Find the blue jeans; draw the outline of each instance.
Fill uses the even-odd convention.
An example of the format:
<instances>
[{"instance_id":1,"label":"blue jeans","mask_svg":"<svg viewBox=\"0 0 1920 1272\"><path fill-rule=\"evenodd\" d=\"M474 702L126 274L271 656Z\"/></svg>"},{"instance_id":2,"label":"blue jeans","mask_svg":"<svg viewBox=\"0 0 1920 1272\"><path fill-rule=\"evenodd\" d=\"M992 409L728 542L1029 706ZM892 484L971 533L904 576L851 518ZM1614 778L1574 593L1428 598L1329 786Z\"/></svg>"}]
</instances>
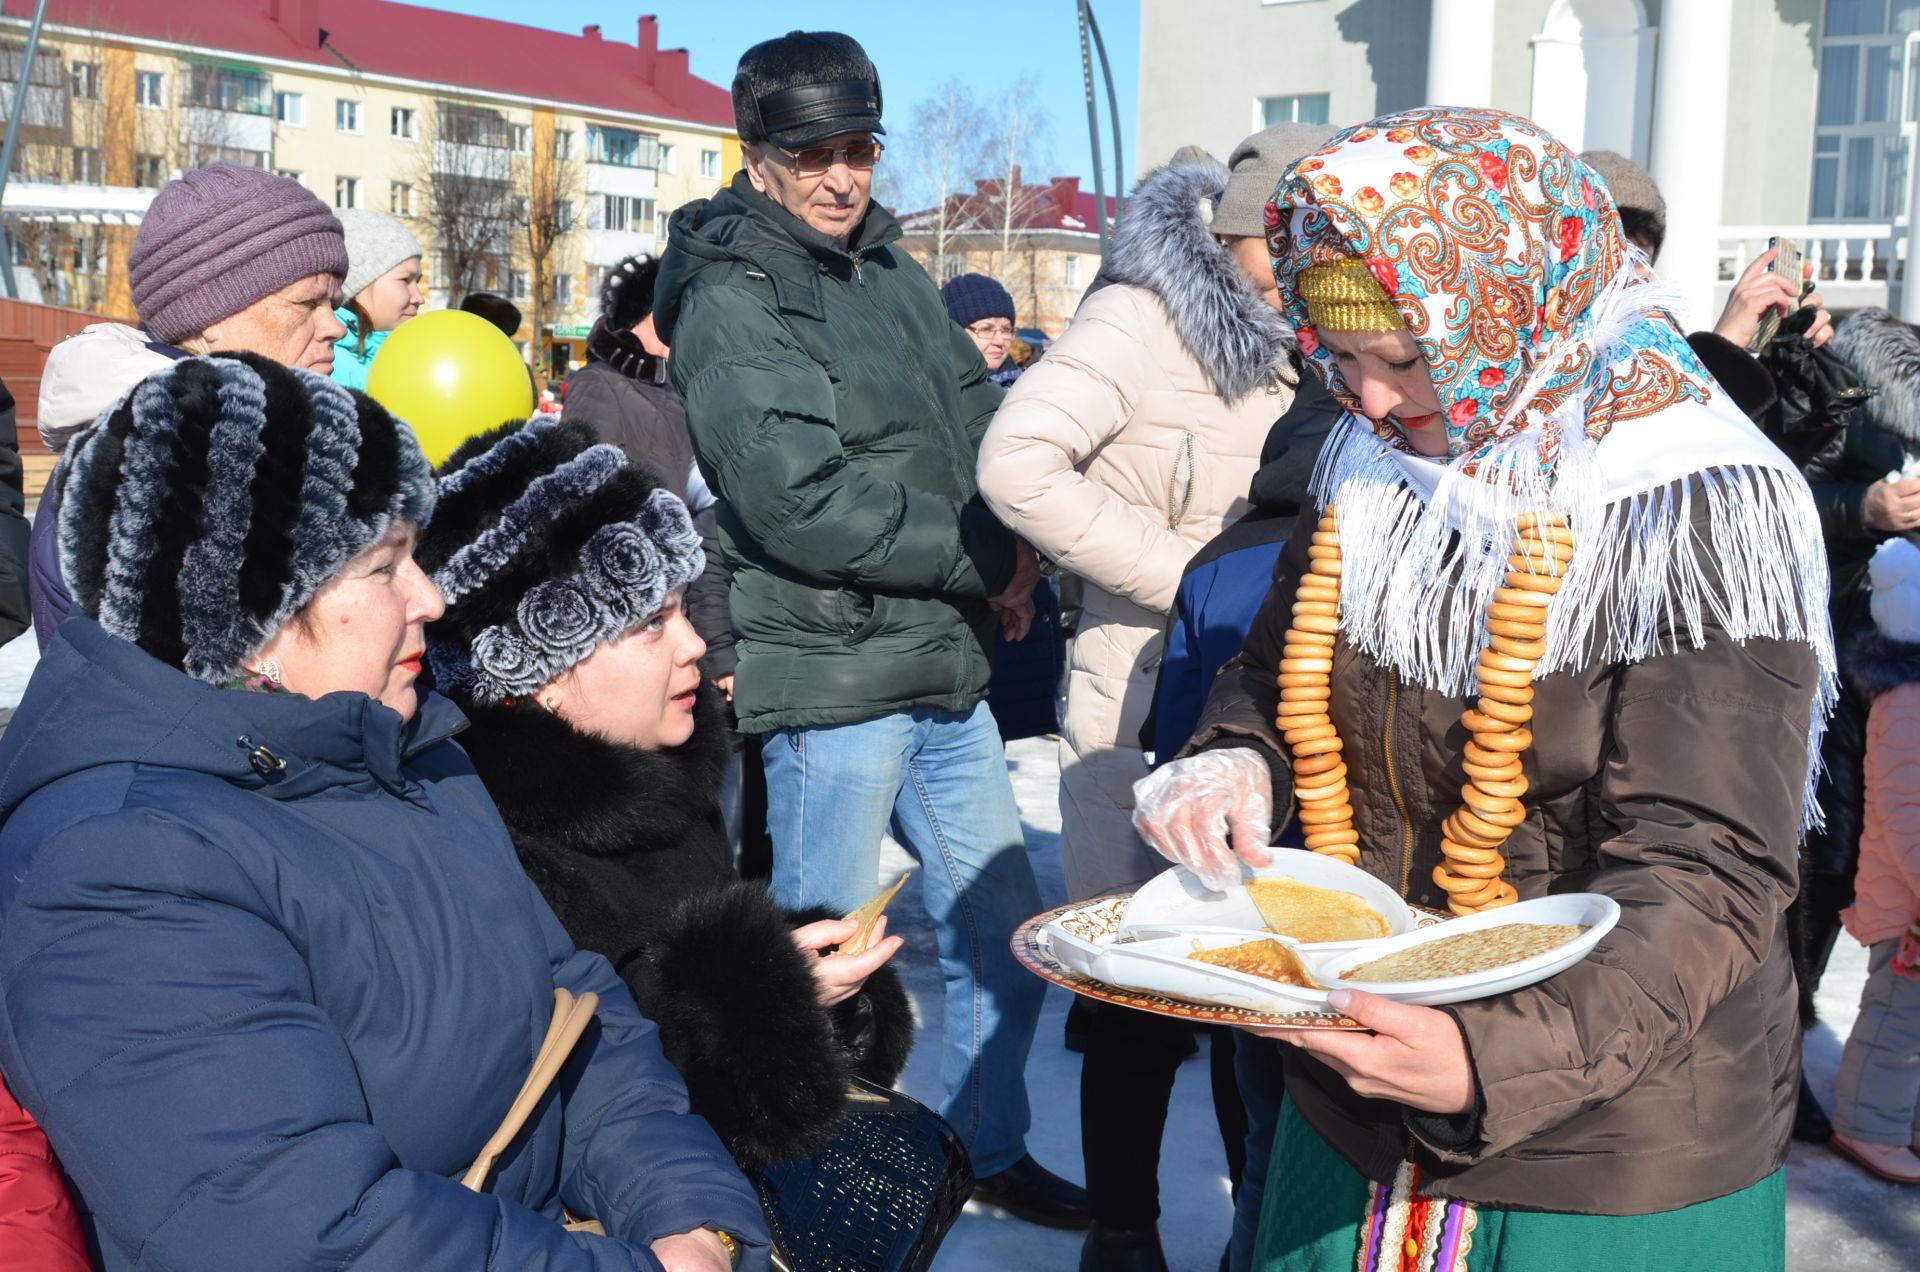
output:
<instances>
[{"instance_id":1,"label":"blue jeans","mask_svg":"<svg viewBox=\"0 0 1920 1272\"><path fill-rule=\"evenodd\" d=\"M1246 1161L1235 1206L1229 1250L1229 1272L1250 1272L1266 1187L1284 1095L1281 1044L1243 1033L1236 1041L1234 1064L1247 1121Z\"/></svg>"},{"instance_id":2,"label":"blue jeans","mask_svg":"<svg viewBox=\"0 0 1920 1272\"><path fill-rule=\"evenodd\" d=\"M848 725L780 729L767 735L762 754L768 792L768 824L773 843L773 892L784 906L822 905L844 914L877 892L880 837L888 830L919 861L923 901L936 931L945 990L942 1113L968 1144L976 1174L985 1178L1020 1160L1031 1117L1024 1072L1045 985L1016 962L1008 945L1013 928L1042 908L995 722L983 701L968 713L918 708Z\"/></svg>"}]
</instances>

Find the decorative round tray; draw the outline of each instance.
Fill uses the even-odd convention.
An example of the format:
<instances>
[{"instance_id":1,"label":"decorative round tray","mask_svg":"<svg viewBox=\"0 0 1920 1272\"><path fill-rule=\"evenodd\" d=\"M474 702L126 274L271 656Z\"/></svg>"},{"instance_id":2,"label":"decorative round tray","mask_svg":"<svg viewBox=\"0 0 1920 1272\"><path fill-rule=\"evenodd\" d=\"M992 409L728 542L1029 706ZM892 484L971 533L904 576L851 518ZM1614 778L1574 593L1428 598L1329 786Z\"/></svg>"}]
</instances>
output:
<instances>
[{"instance_id":1,"label":"decorative round tray","mask_svg":"<svg viewBox=\"0 0 1920 1272\"><path fill-rule=\"evenodd\" d=\"M1360 1023L1340 1014L1305 1010L1272 1013L1233 1007L1197 1003L1114 986L1082 974L1062 964L1049 949L1043 927L1056 920L1085 940L1112 939L1133 892L1122 892L1063 906L1032 917L1015 930L1011 942L1013 954L1024 966L1042 978L1083 996L1147 1012L1194 1022L1299 1029L1364 1029Z\"/></svg>"}]
</instances>

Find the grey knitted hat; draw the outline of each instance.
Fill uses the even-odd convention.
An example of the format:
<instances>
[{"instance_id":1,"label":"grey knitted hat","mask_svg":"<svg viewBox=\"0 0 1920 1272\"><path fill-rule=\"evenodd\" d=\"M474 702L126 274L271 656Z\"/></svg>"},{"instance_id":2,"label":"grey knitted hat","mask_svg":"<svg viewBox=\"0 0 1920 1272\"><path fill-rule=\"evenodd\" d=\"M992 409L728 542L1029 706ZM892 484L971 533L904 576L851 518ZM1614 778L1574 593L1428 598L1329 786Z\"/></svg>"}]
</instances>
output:
<instances>
[{"instance_id":1,"label":"grey knitted hat","mask_svg":"<svg viewBox=\"0 0 1920 1272\"><path fill-rule=\"evenodd\" d=\"M1227 163L1231 176L1214 214L1210 229L1215 235L1231 237L1263 237L1266 233L1264 210L1281 176L1297 161L1326 143L1337 131L1329 125L1286 123L1272 126L1245 138L1232 152Z\"/></svg>"},{"instance_id":2,"label":"grey knitted hat","mask_svg":"<svg viewBox=\"0 0 1920 1272\"><path fill-rule=\"evenodd\" d=\"M1601 176L1621 216L1625 233L1632 239L1651 249L1649 255L1657 255L1663 243L1666 227L1666 207L1664 199L1650 174L1627 156L1609 150L1593 150L1582 153L1578 158Z\"/></svg>"},{"instance_id":3,"label":"grey knitted hat","mask_svg":"<svg viewBox=\"0 0 1920 1272\"><path fill-rule=\"evenodd\" d=\"M427 627L427 651L437 688L468 707L527 696L659 611L669 593L700 575L706 560L688 509L648 470L627 460L583 423L538 417L491 430L462 445L440 466L439 502L415 553L446 601L445 614Z\"/></svg>"},{"instance_id":4,"label":"grey knitted hat","mask_svg":"<svg viewBox=\"0 0 1920 1272\"><path fill-rule=\"evenodd\" d=\"M222 163L184 173L161 189L144 215L128 261L131 298L145 328L157 340L174 345L301 279L320 273L347 275L348 259L341 224L320 200L294 180L254 168Z\"/></svg>"},{"instance_id":5,"label":"grey knitted hat","mask_svg":"<svg viewBox=\"0 0 1920 1272\"><path fill-rule=\"evenodd\" d=\"M431 472L410 430L370 398L316 374L247 353L182 360L140 382L101 422L72 442L54 479L62 483L58 526L62 568L78 609L113 634L203 681L223 684L352 559L381 539L395 521L424 521L435 499Z\"/></svg>"},{"instance_id":6,"label":"grey knitted hat","mask_svg":"<svg viewBox=\"0 0 1920 1272\"><path fill-rule=\"evenodd\" d=\"M416 236L397 218L375 211L360 209L340 210L338 217L344 232L348 264L342 291L343 299L351 300L369 285L397 266L410 259L424 257L423 249Z\"/></svg>"}]
</instances>

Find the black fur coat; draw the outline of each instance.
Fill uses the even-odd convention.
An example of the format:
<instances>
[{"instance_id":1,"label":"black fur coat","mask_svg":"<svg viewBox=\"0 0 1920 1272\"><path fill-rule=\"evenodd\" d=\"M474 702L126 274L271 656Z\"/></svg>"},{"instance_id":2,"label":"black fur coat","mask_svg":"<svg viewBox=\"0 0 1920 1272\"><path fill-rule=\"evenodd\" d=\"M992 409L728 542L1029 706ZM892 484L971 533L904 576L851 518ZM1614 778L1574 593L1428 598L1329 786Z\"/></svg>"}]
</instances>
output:
<instances>
[{"instance_id":1,"label":"black fur coat","mask_svg":"<svg viewBox=\"0 0 1920 1272\"><path fill-rule=\"evenodd\" d=\"M911 1005L892 967L881 967L857 997L833 1009L817 1006L808 958L790 941L790 928L828 915L782 911L760 885L736 881L718 802L728 743L717 693L703 686L693 739L679 748L649 753L585 734L539 708L484 707L470 712L471 728L460 737L512 835L522 863L578 947L606 954L630 987L642 1011L659 1026L663 1049L687 1082L692 1108L711 1123L744 1168L809 1156L833 1138L851 1075L891 1086L904 1066L914 1033Z\"/></svg>"}]
</instances>

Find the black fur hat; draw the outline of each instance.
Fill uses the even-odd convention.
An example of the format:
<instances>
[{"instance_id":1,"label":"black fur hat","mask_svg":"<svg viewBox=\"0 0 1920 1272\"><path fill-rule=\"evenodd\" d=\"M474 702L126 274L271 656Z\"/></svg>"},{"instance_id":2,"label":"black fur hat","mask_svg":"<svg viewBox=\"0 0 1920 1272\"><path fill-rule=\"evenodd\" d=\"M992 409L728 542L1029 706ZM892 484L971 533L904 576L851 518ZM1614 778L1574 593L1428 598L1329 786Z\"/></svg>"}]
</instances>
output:
<instances>
[{"instance_id":1,"label":"black fur hat","mask_svg":"<svg viewBox=\"0 0 1920 1272\"><path fill-rule=\"evenodd\" d=\"M465 705L486 705L529 694L658 611L669 593L699 575L705 563L700 540L686 507L647 468L628 462L616 447L598 442L591 426L541 417L491 430L461 445L439 469L439 503L421 538L415 557L440 590L447 611L427 629L427 650L437 688Z\"/></svg>"},{"instance_id":2,"label":"black fur hat","mask_svg":"<svg viewBox=\"0 0 1920 1272\"><path fill-rule=\"evenodd\" d=\"M637 325L652 312L655 286L660 266L658 258L644 253L625 258L608 271L600 292L600 312L608 327L615 330L628 330Z\"/></svg>"},{"instance_id":3,"label":"black fur hat","mask_svg":"<svg viewBox=\"0 0 1920 1272\"><path fill-rule=\"evenodd\" d=\"M111 632L203 681L224 683L356 556L382 539L395 521L422 522L433 506L434 480L412 433L374 400L318 374L245 353L186 359L145 379L69 448L55 479L60 483L59 533L62 569L78 610Z\"/></svg>"},{"instance_id":4,"label":"black fur hat","mask_svg":"<svg viewBox=\"0 0 1920 1272\"><path fill-rule=\"evenodd\" d=\"M770 142L788 149L800 149L840 134L862 132L885 134L881 121L882 99L877 70L858 41L838 32L795 32L754 45L742 55L732 87L737 133L744 143Z\"/></svg>"}]
</instances>

